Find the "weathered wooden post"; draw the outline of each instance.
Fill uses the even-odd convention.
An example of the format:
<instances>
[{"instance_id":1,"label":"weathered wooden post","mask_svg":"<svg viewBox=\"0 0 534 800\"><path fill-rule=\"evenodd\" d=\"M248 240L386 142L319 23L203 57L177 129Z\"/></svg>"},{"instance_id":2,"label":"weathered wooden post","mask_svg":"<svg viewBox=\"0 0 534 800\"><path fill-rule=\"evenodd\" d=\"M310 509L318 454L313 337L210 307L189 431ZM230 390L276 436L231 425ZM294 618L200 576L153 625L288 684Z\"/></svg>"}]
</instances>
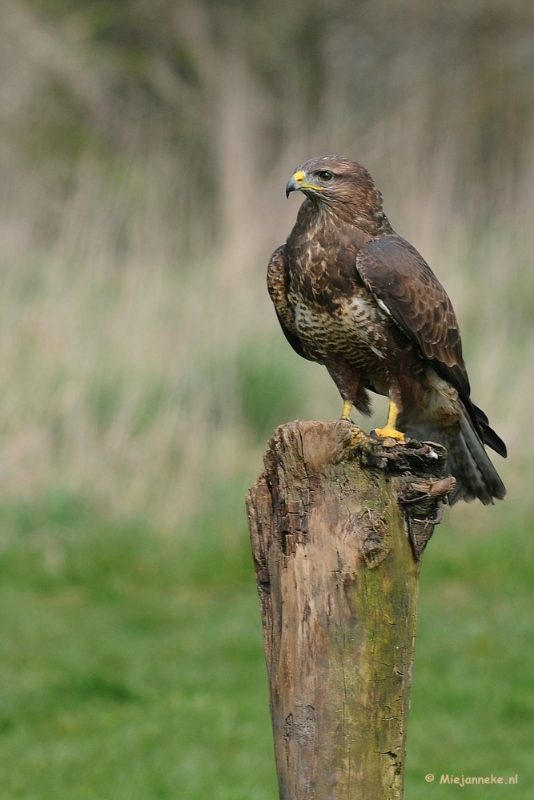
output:
<instances>
[{"instance_id":1,"label":"weathered wooden post","mask_svg":"<svg viewBox=\"0 0 534 800\"><path fill-rule=\"evenodd\" d=\"M371 438L347 421L291 423L277 429L265 457L265 471L250 491L248 502L249 523L262 614L277 768L281 800L398 800L403 794L406 731L415 638L420 556L439 518L444 499L454 484L454 478L443 479L445 450L436 445Z\"/></svg>"}]
</instances>

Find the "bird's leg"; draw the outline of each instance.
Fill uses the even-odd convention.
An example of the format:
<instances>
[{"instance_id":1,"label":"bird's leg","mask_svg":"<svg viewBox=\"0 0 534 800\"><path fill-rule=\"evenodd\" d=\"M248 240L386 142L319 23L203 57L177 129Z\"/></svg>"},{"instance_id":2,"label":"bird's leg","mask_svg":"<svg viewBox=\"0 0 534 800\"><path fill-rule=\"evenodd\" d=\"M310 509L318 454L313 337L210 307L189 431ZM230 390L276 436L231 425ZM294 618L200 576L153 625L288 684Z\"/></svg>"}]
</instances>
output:
<instances>
[{"instance_id":1,"label":"bird's leg","mask_svg":"<svg viewBox=\"0 0 534 800\"><path fill-rule=\"evenodd\" d=\"M397 430L395 426L399 412L397 405L391 400L390 400L386 425L383 429L375 429L375 433L381 438L392 438L401 442L405 442L405 434Z\"/></svg>"},{"instance_id":2,"label":"bird's leg","mask_svg":"<svg viewBox=\"0 0 534 800\"><path fill-rule=\"evenodd\" d=\"M350 401L346 400L344 402L342 415L341 418L343 420L350 421L350 417L352 409L352 405L353 405Z\"/></svg>"}]
</instances>

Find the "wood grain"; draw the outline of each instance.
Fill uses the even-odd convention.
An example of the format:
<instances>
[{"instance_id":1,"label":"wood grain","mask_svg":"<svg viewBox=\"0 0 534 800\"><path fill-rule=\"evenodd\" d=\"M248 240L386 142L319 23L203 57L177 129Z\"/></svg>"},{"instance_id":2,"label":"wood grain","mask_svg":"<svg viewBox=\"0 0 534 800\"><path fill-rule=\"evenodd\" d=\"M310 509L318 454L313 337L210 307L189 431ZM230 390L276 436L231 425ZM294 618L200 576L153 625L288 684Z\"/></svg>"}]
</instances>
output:
<instances>
[{"instance_id":1,"label":"wood grain","mask_svg":"<svg viewBox=\"0 0 534 800\"><path fill-rule=\"evenodd\" d=\"M262 615L280 800L395 800L402 797L405 756L406 728L412 672L417 612L419 557L431 534L436 514L455 480L443 478L445 454L440 446L377 441L347 421L331 422L293 422L277 429L265 457L265 471L251 490L248 499L249 524Z\"/></svg>"}]
</instances>

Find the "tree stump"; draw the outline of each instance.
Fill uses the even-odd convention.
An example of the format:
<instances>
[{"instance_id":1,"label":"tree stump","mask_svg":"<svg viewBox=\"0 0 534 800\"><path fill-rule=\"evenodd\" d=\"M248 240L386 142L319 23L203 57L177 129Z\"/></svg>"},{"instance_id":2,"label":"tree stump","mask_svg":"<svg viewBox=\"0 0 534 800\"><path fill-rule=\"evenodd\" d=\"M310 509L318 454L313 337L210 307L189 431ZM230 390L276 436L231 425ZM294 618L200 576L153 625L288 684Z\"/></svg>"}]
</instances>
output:
<instances>
[{"instance_id":1,"label":"tree stump","mask_svg":"<svg viewBox=\"0 0 534 800\"><path fill-rule=\"evenodd\" d=\"M247 501L250 531L262 616L280 800L398 800L403 794L406 731L415 638L420 558L455 479L443 478L446 452L440 445L409 441L405 444L368 436L350 422L295 422L277 428L265 457L265 470L249 493Z\"/></svg>"}]
</instances>

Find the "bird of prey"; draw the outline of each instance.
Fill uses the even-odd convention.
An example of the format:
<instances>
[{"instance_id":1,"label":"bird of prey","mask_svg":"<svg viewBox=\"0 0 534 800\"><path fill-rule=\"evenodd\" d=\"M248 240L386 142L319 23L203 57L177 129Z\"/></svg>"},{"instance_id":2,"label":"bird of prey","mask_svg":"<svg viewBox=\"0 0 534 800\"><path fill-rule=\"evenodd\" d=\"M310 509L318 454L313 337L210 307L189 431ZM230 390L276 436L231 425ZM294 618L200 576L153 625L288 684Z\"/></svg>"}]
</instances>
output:
<instances>
[{"instance_id":1,"label":"bird of prey","mask_svg":"<svg viewBox=\"0 0 534 800\"><path fill-rule=\"evenodd\" d=\"M382 197L366 169L351 159L329 156L309 160L297 169L286 186L286 196L297 190L305 195L294 227L285 244L274 252L268 266L268 287L282 330L293 349L302 357L325 365L344 401L342 419L349 420L353 405L363 414L370 414L369 390L390 398L387 424L375 434L403 442L408 437L442 444L448 451L448 469L457 481L449 501L480 499L484 505L505 497L506 490L483 445L487 445L506 458L506 445L490 427L487 416L472 403L457 320L450 299L429 266L413 246L394 232L382 207Z\"/></svg>"}]
</instances>

